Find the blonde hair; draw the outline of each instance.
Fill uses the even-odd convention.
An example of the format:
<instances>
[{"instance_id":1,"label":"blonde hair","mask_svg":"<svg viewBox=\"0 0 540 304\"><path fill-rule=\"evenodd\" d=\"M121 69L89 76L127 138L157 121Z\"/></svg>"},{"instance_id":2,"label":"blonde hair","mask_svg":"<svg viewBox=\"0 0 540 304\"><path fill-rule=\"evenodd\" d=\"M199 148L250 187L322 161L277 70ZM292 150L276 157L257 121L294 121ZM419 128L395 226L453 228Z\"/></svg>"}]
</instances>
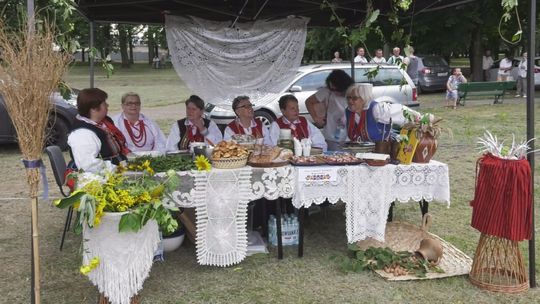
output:
<instances>
[{"instance_id":1,"label":"blonde hair","mask_svg":"<svg viewBox=\"0 0 540 304\"><path fill-rule=\"evenodd\" d=\"M346 96L357 96L361 98L366 104L374 99L373 94L373 85L369 83L356 83L348 87L346 92Z\"/></svg>"},{"instance_id":2,"label":"blonde hair","mask_svg":"<svg viewBox=\"0 0 540 304\"><path fill-rule=\"evenodd\" d=\"M123 94L121 98L121 103L124 104L126 99L128 98L126 97L133 97L131 96L137 97L137 98L140 102L141 100L140 95L134 92L128 92L124 94Z\"/></svg>"}]
</instances>

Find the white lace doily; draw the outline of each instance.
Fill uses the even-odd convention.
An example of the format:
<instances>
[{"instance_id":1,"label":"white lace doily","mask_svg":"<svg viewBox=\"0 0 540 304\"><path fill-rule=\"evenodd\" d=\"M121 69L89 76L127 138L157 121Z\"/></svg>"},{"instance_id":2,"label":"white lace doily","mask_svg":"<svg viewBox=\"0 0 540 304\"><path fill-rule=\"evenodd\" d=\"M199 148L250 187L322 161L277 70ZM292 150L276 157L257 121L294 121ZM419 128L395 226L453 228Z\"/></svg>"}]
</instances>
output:
<instances>
[{"instance_id":1,"label":"white lace doily","mask_svg":"<svg viewBox=\"0 0 540 304\"><path fill-rule=\"evenodd\" d=\"M294 78L301 63L306 39L308 18L294 17L268 21L263 20L247 23L237 23L231 29L230 22L216 22L193 17L184 17L165 15L166 33L172 63L178 74L191 91L199 95L207 102L223 106L229 110L233 99L240 95L248 95L258 107L278 99L282 91Z\"/></svg>"},{"instance_id":2,"label":"white lace doily","mask_svg":"<svg viewBox=\"0 0 540 304\"><path fill-rule=\"evenodd\" d=\"M160 240L157 222L153 220L148 221L144 227L136 233L132 232L118 232L118 224L123 213L105 213L99 225L91 229L84 225L83 234L83 263L87 265L93 257L98 257L100 262L97 268L93 269L87 276L109 300L113 304L129 304L131 298L141 290L144 282L150 272L153 261L154 254Z\"/></svg>"},{"instance_id":3,"label":"white lace doily","mask_svg":"<svg viewBox=\"0 0 540 304\"><path fill-rule=\"evenodd\" d=\"M417 201L424 199L429 202L436 201L450 203L448 165L433 160L428 164L396 165L388 165L380 167L372 167L365 165L343 167L338 172L338 179L334 182L313 182L307 183L296 180L296 191L293 197L293 205L298 208L303 207L308 207L312 204L322 204L328 197L329 203L335 203L340 200L346 203L346 227L348 242L352 243L370 237L383 242L389 208L391 203L396 200L404 203L412 200ZM302 167L297 167L296 171L310 170Z\"/></svg>"},{"instance_id":4,"label":"white lace doily","mask_svg":"<svg viewBox=\"0 0 540 304\"><path fill-rule=\"evenodd\" d=\"M370 237L383 241L387 217L390 205L395 200L402 202L425 200L444 202L450 205L448 165L433 160L430 164L388 165L381 167L372 167L364 165L338 167L336 180L331 182L300 182L298 178L301 167L256 168L246 167L240 169L226 170L213 169L210 173L194 171L183 175L181 186L174 196L174 205L181 207L196 207L197 253L200 264L223 266L239 263L246 255L246 218L248 201L264 198L271 200L279 198L292 198L293 205L298 208L323 203L327 198L332 204L341 200L346 203L346 224L347 238L350 243Z\"/></svg>"},{"instance_id":5,"label":"white lace doily","mask_svg":"<svg viewBox=\"0 0 540 304\"><path fill-rule=\"evenodd\" d=\"M247 206L251 193L251 171L249 167L237 170L215 169L206 174L197 174L195 178L196 192L195 198L197 235L197 259L201 265L229 266L239 262L245 258L247 250L247 233L246 229L247 215Z\"/></svg>"}]
</instances>

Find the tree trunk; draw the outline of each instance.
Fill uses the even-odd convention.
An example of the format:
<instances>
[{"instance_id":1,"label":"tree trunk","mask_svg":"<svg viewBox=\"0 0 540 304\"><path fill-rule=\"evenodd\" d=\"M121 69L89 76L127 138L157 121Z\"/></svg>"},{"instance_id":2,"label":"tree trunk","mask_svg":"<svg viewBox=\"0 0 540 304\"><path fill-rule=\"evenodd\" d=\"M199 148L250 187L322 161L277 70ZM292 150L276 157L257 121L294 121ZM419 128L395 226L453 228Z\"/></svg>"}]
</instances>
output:
<instances>
[{"instance_id":1,"label":"tree trunk","mask_svg":"<svg viewBox=\"0 0 540 304\"><path fill-rule=\"evenodd\" d=\"M130 64L134 64L133 49L133 45L132 36L131 39L129 41L129 60Z\"/></svg>"},{"instance_id":2,"label":"tree trunk","mask_svg":"<svg viewBox=\"0 0 540 304\"><path fill-rule=\"evenodd\" d=\"M130 67L127 47L128 47L127 43L128 43L127 31L124 26L119 25L118 29L119 35L119 43L121 59L121 67L124 68L128 68Z\"/></svg>"},{"instance_id":3,"label":"tree trunk","mask_svg":"<svg viewBox=\"0 0 540 304\"><path fill-rule=\"evenodd\" d=\"M481 24L476 23L475 27L472 31L471 36L471 40L469 52L469 56L471 67L471 80L476 82L483 81L482 57L481 32Z\"/></svg>"},{"instance_id":4,"label":"tree trunk","mask_svg":"<svg viewBox=\"0 0 540 304\"><path fill-rule=\"evenodd\" d=\"M85 60L85 49L83 46L81 49L81 62L83 62L84 64Z\"/></svg>"},{"instance_id":5,"label":"tree trunk","mask_svg":"<svg viewBox=\"0 0 540 304\"><path fill-rule=\"evenodd\" d=\"M155 57L155 53L154 52L155 48L154 44L155 44L153 37L150 37L150 34L148 37L148 46L147 44L148 48L148 62L151 66L153 62L153 58Z\"/></svg>"}]
</instances>

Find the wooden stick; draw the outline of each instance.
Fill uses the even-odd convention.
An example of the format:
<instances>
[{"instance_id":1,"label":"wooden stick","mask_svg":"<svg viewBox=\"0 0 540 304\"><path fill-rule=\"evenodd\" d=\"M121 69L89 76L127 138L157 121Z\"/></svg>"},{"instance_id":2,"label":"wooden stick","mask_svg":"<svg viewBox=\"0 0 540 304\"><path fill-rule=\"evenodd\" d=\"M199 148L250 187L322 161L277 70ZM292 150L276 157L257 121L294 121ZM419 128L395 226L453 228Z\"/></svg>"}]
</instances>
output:
<instances>
[{"instance_id":1,"label":"wooden stick","mask_svg":"<svg viewBox=\"0 0 540 304\"><path fill-rule=\"evenodd\" d=\"M31 202L31 213L32 241L32 262L33 270L32 268L33 278L32 286L33 292L33 296L32 303L39 304L40 302L40 266L39 247L39 243L38 239L39 235L38 224L38 199L34 196Z\"/></svg>"}]
</instances>

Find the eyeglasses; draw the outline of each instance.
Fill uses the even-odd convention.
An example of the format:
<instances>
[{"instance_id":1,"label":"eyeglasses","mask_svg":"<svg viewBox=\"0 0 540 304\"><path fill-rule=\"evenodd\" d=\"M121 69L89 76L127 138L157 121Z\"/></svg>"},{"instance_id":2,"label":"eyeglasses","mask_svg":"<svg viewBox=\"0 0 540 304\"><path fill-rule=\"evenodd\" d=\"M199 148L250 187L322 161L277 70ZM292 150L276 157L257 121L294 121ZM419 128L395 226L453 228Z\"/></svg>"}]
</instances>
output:
<instances>
[{"instance_id":1,"label":"eyeglasses","mask_svg":"<svg viewBox=\"0 0 540 304\"><path fill-rule=\"evenodd\" d=\"M361 97L355 96L346 96L347 101L348 100L352 100L355 101L359 99L361 99Z\"/></svg>"},{"instance_id":2,"label":"eyeglasses","mask_svg":"<svg viewBox=\"0 0 540 304\"><path fill-rule=\"evenodd\" d=\"M126 106L139 106L142 104L139 102L127 102L123 104Z\"/></svg>"},{"instance_id":3,"label":"eyeglasses","mask_svg":"<svg viewBox=\"0 0 540 304\"><path fill-rule=\"evenodd\" d=\"M235 107L237 108L235 109L245 108L250 109L248 108L252 108L256 105L252 104L246 104L244 105Z\"/></svg>"}]
</instances>

